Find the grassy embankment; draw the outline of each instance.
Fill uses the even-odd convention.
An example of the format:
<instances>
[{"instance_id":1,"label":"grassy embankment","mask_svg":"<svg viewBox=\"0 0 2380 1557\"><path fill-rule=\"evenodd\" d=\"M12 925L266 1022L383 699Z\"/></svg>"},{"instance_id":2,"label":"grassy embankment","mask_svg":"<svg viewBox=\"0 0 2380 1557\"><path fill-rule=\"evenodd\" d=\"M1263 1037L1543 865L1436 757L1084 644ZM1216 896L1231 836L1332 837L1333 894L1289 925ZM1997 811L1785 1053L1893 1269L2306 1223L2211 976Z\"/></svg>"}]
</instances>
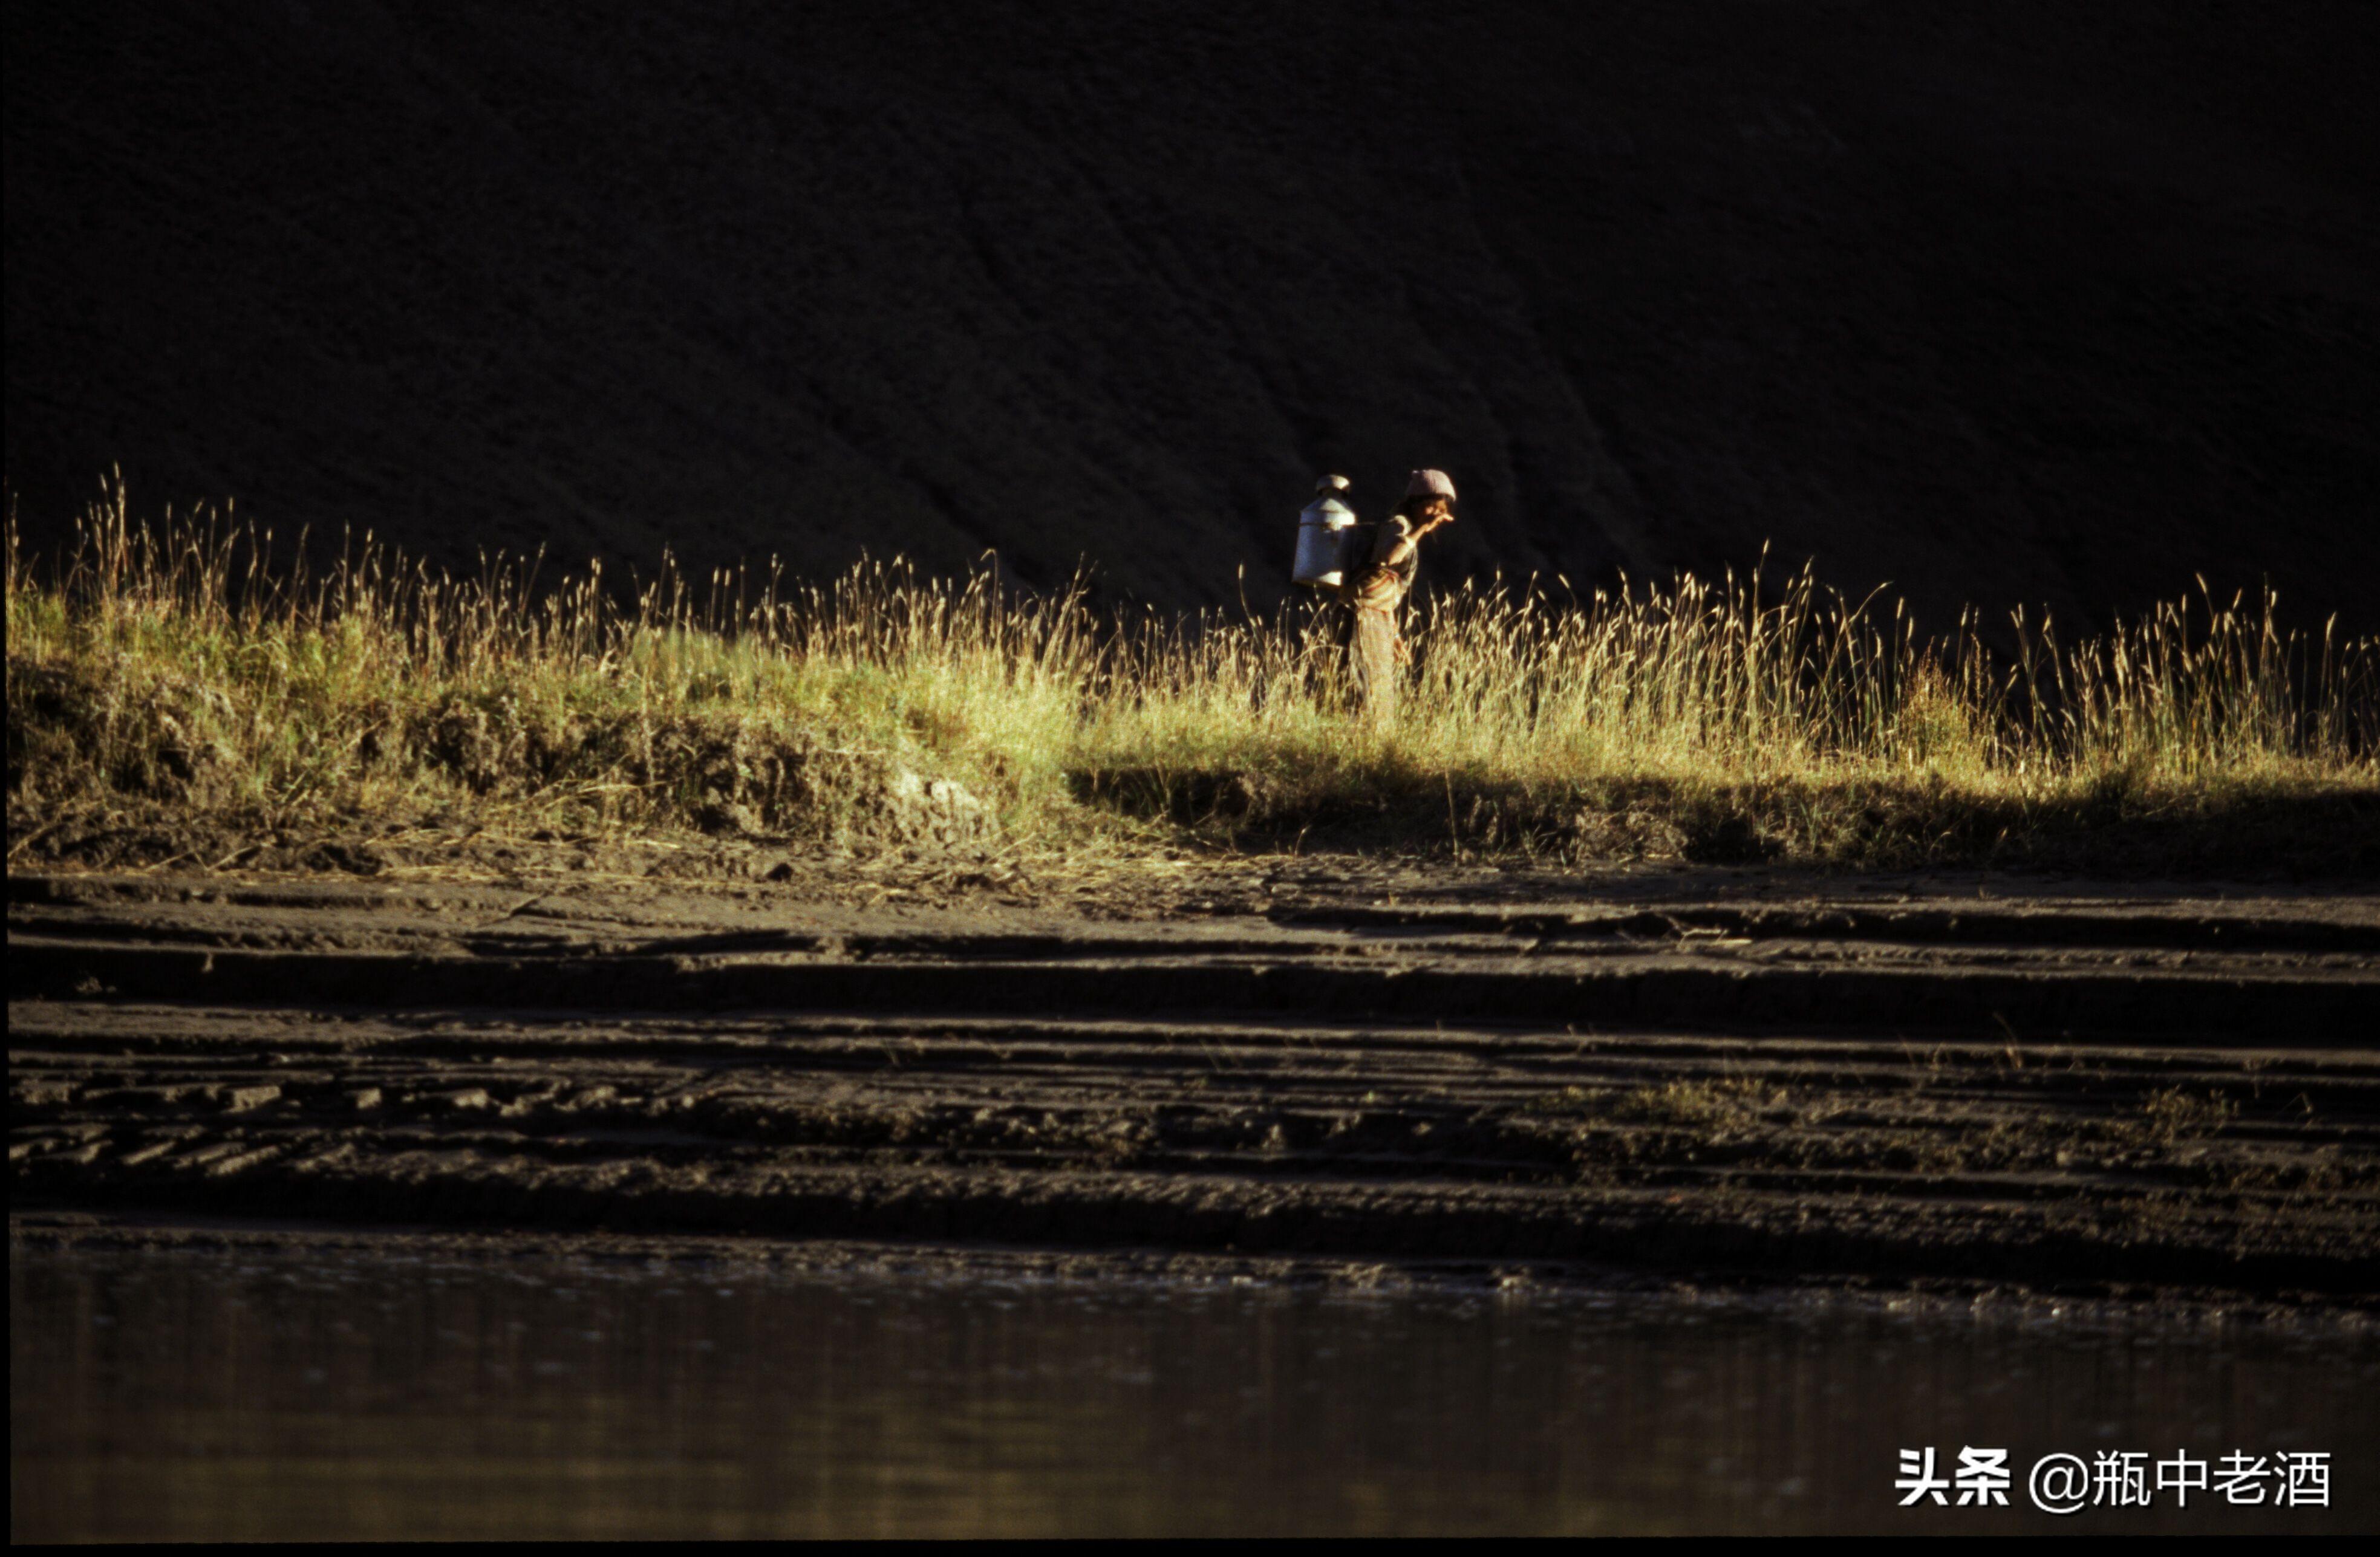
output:
<instances>
[{"instance_id":1,"label":"grassy embankment","mask_svg":"<svg viewBox=\"0 0 2380 1557\"><path fill-rule=\"evenodd\" d=\"M1378 847L1573 861L1642 854L1876 865L1986 863L2137 871L2380 872L2380 644L2284 635L2265 607L2180 602L2107 635L2065 643L2046 620L2017 618L2013 656L1987 652L1970 622L1948 641L1922 641L1897 608L1838 599L1800 575L1778 592L1689 580L1573 601L1504 590L1442 597L1415 624L1413 681L1395 725L1373 730L1347 714L1327 655L1303 622L1100 617L1075 597L1007 598L984 578L948 584L868 565L823 588L653 585L620 607L591 573L536 590L517 567L457 581L368 547L323 577L267 566L265 537L218 525L133 523L118 495L90 516L70 556L38 561L6 540L9 858L236 864L273 839L710 831L862 848L927 841L1048 858L1064 850L1120 852L1195 838L1251 847Z\"/></svg>"}]
</instances>

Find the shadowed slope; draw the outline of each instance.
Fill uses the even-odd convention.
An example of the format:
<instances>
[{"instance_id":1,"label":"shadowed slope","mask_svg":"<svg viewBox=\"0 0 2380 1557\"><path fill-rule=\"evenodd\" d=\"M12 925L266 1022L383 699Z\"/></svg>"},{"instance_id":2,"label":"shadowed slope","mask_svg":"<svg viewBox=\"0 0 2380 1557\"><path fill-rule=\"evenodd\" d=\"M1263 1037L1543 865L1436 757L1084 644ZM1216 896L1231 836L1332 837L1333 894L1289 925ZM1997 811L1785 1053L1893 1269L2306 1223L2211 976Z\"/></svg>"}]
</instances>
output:
<instances>
[{"instance_id":1,"label":"shadowed slope","mask_svg":"<svg viewBox=\"0 0 2380 1557\"><path fill-rule=\"evenodd\" d=\"M1235 7L1093 22L1023 6L716 9L700 18L581 6L543 17L418 6L12 11L6 24L6 473L37 539L117 460L150 502L225 497L280 526L357 525L454 561L486 545L650 563L666 544L698 565L772 553L815 575L870 547L949 570L992 546L1026 583L1052 583L1088 553L1107 587L1178 605L1276 596L1291 514L1316 468L1350 469L1372 508L1409 464L1455 470L1468 521L1433 549L1433 573L1741 566L1767 540L1846 585L1890 577L1934 616L1965 600L2133 609L2205 572L2221 590L2271 574L2291 610L2380 626L2352 581L2380 576L2380 439L2350 408L2380 399L2380 234L2359 180L2374 24L2361 9L1966 8L1806 4L1563 16L1519 8Z\"/></svg>"}]
</instances>

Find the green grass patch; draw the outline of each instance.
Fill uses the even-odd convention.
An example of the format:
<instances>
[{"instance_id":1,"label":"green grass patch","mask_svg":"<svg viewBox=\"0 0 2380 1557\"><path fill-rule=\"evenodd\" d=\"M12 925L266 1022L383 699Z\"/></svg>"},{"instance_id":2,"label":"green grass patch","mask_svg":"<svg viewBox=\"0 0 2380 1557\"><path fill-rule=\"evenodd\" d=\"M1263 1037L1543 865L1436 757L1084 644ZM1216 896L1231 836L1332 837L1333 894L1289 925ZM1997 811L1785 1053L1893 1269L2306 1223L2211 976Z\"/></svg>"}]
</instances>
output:
<instances>
[{"instance_id":1,"label":"green grass patch","mask_svg":"<svg viewBox=\"0 0 2380 1557\"><path fill-rule=\"evenodd\" d=\"M1099 612L1077 592L1017 598L985 576L942 581L873 563L817 587L730 574L615 592L594 572L532 588L531 569L497 563L461 580L366 547L323 574L271 565L267 537L212 523L136 524L117 490L62 557L33 559L7 533L7 788L11 859L65 851L92 818L182 817L232 833L493 826L578 836L694 829L852 848L925 843L1057 853L1179 846L1424 851L1559 864L1632 857L1888 867L1988 864L2159 872L2380 872L2380 647L2284 632L2265 602L2184 601L2084 640L2018 612L1996 654L1972 620L1942 640L1920 639L1899 610L1827 593L1805 572L1786 582L1680 580L1574 598L1526 588L1464 588L1415 613L1410 680L1392 724L1353 715L1328 618L1308 608L1265 619Z\"/></svg>"}]
</instances>

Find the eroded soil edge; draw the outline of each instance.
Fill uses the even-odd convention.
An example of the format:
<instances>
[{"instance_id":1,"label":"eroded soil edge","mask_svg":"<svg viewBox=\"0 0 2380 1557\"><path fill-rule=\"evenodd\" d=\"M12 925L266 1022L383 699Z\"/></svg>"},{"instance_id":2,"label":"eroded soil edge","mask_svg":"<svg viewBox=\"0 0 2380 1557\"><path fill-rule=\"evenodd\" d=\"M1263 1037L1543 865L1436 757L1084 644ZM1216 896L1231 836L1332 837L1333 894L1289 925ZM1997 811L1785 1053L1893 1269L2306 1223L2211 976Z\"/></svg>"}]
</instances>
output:
<instances>
[{"instance_id":1,"label":"eroded soil edge","mask_svg":"<svg viewBox=\"0 0 2380 1557\"><path fill-rule=\"evenodd\" d=\"M917 906L752 883L674 886L583 879L466 883L20 875L9 879L11 1202L589 1237L757 1236L824 1249L841 1240L1334 1263L1415 1261L1767 1282L1894 1282L2084 1293L2206 1293L2364 1305L2380 1287L2380 905L2368 896L1654 871L1538 879L1492 873L1366 871L1273 862L1116 893L1102 908L965 899Z\"/></svg>"}]
</instances>

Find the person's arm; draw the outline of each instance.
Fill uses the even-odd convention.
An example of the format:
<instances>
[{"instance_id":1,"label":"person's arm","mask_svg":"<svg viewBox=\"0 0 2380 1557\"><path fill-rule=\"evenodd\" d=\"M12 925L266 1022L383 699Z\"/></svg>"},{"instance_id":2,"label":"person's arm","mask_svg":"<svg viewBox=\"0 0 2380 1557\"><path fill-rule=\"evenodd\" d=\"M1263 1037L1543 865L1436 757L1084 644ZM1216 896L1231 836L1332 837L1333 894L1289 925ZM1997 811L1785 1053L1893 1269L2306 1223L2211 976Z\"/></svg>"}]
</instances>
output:
<instances>
[{"instance_id":1,"label":"person's arm","mask_svg":"<svg viewBox=\"0 0 2380 1557\"><path fill-rule=\"evenodd\" d=\"M1402 514L1392 517L1399 537L1380 560L1391 568L1401 568L1417 554L1420 540L1437 528L1453 522L1452 514L1441 513L1425 521L1416 528Z\"/></svg>"}]
</instances>

